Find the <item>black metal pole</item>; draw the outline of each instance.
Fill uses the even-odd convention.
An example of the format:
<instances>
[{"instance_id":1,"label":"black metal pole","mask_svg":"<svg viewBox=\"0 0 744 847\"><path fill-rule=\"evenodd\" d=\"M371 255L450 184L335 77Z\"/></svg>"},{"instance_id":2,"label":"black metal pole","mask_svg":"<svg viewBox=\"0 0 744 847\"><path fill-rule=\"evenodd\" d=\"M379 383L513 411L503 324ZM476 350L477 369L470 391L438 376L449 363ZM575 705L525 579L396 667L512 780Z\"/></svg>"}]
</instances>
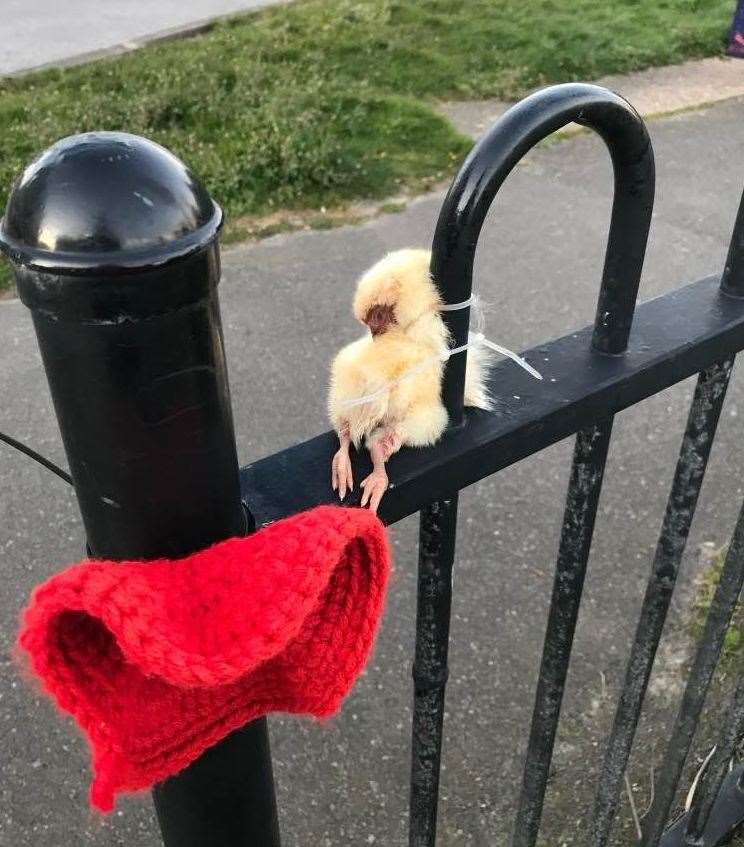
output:
<instances>
[{"instance_id":1,"label":"black metal pole","mask_svg":"<svg viewBox=\"0 0 744 847\"><path fill-rule=\"evenodd\" d=\"M420 512L420 530L415 658L413 670L414 686L414 700L409 831L409 847L431 847L435 844L446 682L448 675L447 659L448 655L458 496L454 495L449 499L432 503Z\"/></svg>"},{"instance_id":2,"label":"black metal pole","mask_svg":"<svg viewBox=\"0 0 744 847\"><path fill-rule=\"evenodd\" d=\"M512 839L512 847L533 847L537 840L575 632L589 558L614 418L610 417L577 432L562 527L553 587L523 775L523 781Z\"/></svg>"},{"instance_id":3,"label":"black metal pole","mask_svg":"<svg viewBox=\"0 0 744 847\"><path fill-rule=\"evenodd\" d=\"M740 203L732 234L721 280L721 291L729 296L744 297L744 195L743 193Z\"/></svg>"},{"instance_id":4,"label":"black metal pole","mask_svg":"<svg viewBox=\"0 0 744 847\"><path fill-rule=\"evenodd\" d=\"M14 263L19 293L32 315L92 555L99 558L126 559L180 556L246 530L246 517L239 497L238 470L218 302L220 210L185 165L157 144L123 133L90 133L60 141L27 168L11 194L0 232L0 246ZM156 788L154 801L167 847L278 847L279 839L266 721L260 720L227 738L187 769Z\"/></svg>"}]
</instances>

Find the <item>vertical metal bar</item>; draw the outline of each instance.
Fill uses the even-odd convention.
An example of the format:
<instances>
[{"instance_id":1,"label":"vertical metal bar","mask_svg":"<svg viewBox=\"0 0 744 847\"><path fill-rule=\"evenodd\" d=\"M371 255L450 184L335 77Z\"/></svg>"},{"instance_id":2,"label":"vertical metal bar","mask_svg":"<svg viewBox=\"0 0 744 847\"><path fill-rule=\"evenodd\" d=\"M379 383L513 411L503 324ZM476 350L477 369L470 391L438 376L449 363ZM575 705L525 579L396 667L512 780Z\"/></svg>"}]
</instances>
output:
<instances>
[{"instance_id":1,"label":"vertical metal bar","mask_svg":"<svg viewBox=\"0 0 744 847\"><path fill-rule=\"evenodd\" d=\"M434 502L420 513L420 527L415 660L413 668L414 694L409 841L410 847L431 847L435 846L445 693L448 671L447 665L458 498L454 496L446 500Z\"/></svg>"},{"instance_id":2,"label":"vertical metal bar","mask_svg":"<svg viewBox=\"0 0 744 847\"><path fill-rule=\"evenodd\" d=\"M725 721L725 727L701 782L694 796L686 831L686 841L691 845L698 845L704 843L702 839L713 808L728 771L737 744L744 734L744 683L740 683L735 690Z\"/></svg>"},{"instance_id":3,"label":"vertical metal bar","mask_svg":"<svg viewBox=\"0 0 744 847\"><path fill-rule=\"evenodd\" d=\"M738 297L744 297L744 193L740 203L721 280L721 290L728 295Z\"/></svg>"},{"instance_id":4,"label":"vertical metal bar","mask_svg":"<svg viewBox=\"0 0 744 847\"><path fill-rule=\"evenodd\" d=\"M513 847L533 847L538 834L549 770L587 566L613 422L610 418L577 433L553 588L523 778L523 783L512 842Z\"/></svg>"},{"instance_id":5,"label":"vertical metal bar","mask_svg":"<svg viewBox=\"0 0 744 847\"><path fill-rule=\"evenodd\" d=\"M662 632L697 503L733 364L733 358L713 365L700 374L691 406L664 518L628 664L625 678L606 751L595 801L591 841L593 847L603 847L607 844L618 805L619 794L656 652Z\"/></svg>"},{"instance_id":6,"label":"vertical metal bar","mask_svg":"<svg viewBox=\"0 0 744 847\"><path fill-rule=\"evenodd\" d=\"M246 521L240 498L238 468L218 300L220 210L184 164L153 142L123 133L92 133L60 141L25 170L10 198L0 233L0 245L15 263L19 293L32 315L92 555L112 559L176 557L245 531ZM167 847L279 847L278 828L266 722L261 720L212 748L202 759L156 788L155 803Z\"/></svg>"},{"instance_id":7,"label":"vertical metal bar","mask_svg":"<svg viewBox=\"0 0 744 847\"><path fill-rule=\"evenodd\" d=\"M677 717L673 733L665 755L656 788L655 799L644 822L644 847L656 847L663 833L709 686L719 658L724 638L744 582L744 506L742 506L713 600L706 621L704 632L697 651Z\"/></svg>"}]
</instances>

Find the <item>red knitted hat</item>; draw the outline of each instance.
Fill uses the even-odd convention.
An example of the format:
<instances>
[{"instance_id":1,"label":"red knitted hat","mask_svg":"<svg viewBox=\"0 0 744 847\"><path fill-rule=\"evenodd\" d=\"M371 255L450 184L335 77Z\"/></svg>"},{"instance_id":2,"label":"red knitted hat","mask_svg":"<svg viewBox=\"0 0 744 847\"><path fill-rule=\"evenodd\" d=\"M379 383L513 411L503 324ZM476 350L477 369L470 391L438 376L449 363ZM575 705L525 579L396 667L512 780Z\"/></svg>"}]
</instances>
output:
<instances>
[{"instance_id":1,"label":"red knitted hat","mask_svg":"<svg viewBox=\"0 0 744 847\"><path fill-rule=\"evenodd\" d=\"M37 588L24 614L19 641L45 688L62 709L72 714L91 742L94 774L90 802L104 812L112 809L116 793L147 788L184 768L207 748L251 720L274 711L329 716L335 713L365 664L372 647L382 609L389 570L389 550L383 526L369 510L323 506L282 521L245 538L232 538L177 561L133 562L86 561L68 568Z\"/></svg>"}]
</instances>

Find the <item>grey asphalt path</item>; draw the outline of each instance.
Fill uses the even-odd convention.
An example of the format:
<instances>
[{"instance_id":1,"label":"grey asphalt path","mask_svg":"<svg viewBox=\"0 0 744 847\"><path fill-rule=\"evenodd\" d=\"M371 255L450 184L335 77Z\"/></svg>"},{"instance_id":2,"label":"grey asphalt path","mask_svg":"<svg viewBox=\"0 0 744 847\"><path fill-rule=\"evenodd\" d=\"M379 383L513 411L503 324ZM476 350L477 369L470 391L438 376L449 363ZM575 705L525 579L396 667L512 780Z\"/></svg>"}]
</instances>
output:
<instances>
[{"instance_id":1,"label":"grey asphalt path","mask_svg":"<svg viewBox=\"0 0 744 847\"><path fill-rule=\"evenodd\" d=\"M526 740L571 452L568 440L462 492L439 840L445 847L506 845ZM326 429L324 408L327 365L336 348L357 333L349 312L354 277L389 249L429 243L442 196L436 193L360 227L275 237L259 244L226 251L221 295L240 457L246 462ZM0 541L3 590L0 595L0 839L1 847L59 847L65 845L156 847L158 838L149 796L127 799L105 820L92 815L86 805L88 771L86 748L71 726L15 672L10 656L17 616L33 585L81 554L83 540L72 493L61 483L13 452L0 455ZM693 385L688 381L617 417L545 818L545 845L575 845L590 808L603 731L612 712L649 566ZM409 765L410 679L415 603L415 519L391 528L396 567L376 654L339 717L321 725L301 718L270 719L285 847L404 846ZM519 350L589 323L593 318L610 208L611 165L600 141L585 134L537 151L509 179L487 221L477 259L476 289L492 307L486 322L489 336ZM645 300L721 268L744 177L744 101L731 101L706 110L651 122L658 163L658 196L641 296ZM645 756L631 772L644 805L649 760L679 693L679 663L685 656L684 616L699 545L726 543L742 496L744 379L735 371L692 536L674 616L676 630L665 641L638 744ZM63 458L28 315L18 302L0 304L2 427L58 459ZM630 845L629 814L623 806L616 844Z\"/></svg>"},{"instance_id":2,"label":"grey asphalt path","mask_svg":"<svg viewBox=\"0 0 744 847\"><path fill-rule=\"evenodd\" d=\"M71 0L61 3L50 0L3 0L0 21L0 76L14 74L53 64L67 64L113 52L125 52L152 38L185 31L213 19L276 4L283 0L190 0L186 3L181 0L115 0Z\"/></svg>"}]
</instances>

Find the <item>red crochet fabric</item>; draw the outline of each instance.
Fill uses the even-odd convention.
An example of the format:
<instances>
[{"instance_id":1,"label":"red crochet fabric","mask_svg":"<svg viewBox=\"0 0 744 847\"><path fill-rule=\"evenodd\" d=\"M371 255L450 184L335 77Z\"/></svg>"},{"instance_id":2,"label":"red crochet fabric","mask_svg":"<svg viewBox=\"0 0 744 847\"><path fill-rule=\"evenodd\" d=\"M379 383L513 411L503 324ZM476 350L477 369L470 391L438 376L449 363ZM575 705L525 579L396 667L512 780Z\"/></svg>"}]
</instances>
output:
<instances>
[{"instance_id":1,"label":"red crochet fabric","mask_svg":"<svg viewBox=\"0 0 744 847\"><path fill-rule=\"evenodd\" d=\"M91 787L91 804L103 811L112 810L116 793L147 788L184 768L207 748L251 720L273 711L329 716L335 713L365 664L373 644L382 609L389 570L389 551L383 525L369 510L323 506L276 523L249 537L230 539L177 561L133 562L86 561L68 568L37 588L24 615L19 641L45 688L61 708L74 716L92 746L94 778Z\"/></svg>"}]
</instances>

